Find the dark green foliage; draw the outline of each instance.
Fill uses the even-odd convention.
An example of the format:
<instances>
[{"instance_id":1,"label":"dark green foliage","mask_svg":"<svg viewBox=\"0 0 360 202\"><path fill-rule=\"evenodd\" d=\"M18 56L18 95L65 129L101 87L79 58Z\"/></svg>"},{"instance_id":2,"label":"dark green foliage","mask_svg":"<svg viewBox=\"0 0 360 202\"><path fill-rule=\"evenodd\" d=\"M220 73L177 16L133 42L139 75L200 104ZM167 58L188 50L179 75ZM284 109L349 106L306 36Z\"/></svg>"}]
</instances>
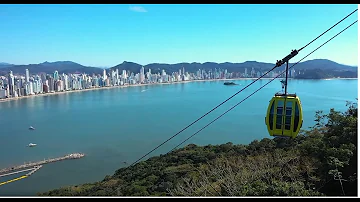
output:
<instances>
[{"instance_id":1,"label":"dark green foliage","mask_svg":"<svg viewBox=\"0 0 360 202\"><path fill-rule=\"evenodd\" d=\"M165 155L160 155L138 163L132 167L118 169L113 176L107 176L100 182L85 184L78 186L66 187L39 194L45 196L172 196L304 196L339 196L343 195L352 196L357 196L357 105L353 103L348 103L348 111L341 113L331 109L327 115L320 111L315 114L316 124L308 131L302 131L296 139L268 138L253 141L248 145L234 145L230 142L219 145L198 146L191 144Z\"/></svg>"}]
</instances>

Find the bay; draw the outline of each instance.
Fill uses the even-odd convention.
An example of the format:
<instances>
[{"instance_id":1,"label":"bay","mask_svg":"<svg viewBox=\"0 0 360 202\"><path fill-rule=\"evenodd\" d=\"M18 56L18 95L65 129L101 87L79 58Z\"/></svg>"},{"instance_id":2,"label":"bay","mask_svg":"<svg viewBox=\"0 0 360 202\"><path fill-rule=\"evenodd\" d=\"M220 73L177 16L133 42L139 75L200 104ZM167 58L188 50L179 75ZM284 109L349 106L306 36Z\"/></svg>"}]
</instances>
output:
<instances>
[{"instance_id":1,"label":"bay","mask_svg":"<svg viewBox=\"0 0 360 202\"><path fill-rule=\"evenodd\" d=\"M253 81L252 79L234 80L239 85L233 86L225 86L222 81L210 81L141 86L122 88L116 88L34 97L4 102L0 102L0 169L27 162L62 156L69 153L80 152L87 154L84 158L76 160L69 160L45 165L37 172L28 178L0 186L0 196L29 196L63 186L80 184L101 180L107 175L111 175L119 168L130 164L175 134L183 128ZM265 114L269 101L274 94L282 89L279 80L275 80L181 146L193 143L198 145L219 144L230 142L237 144L247 144L254 140L269 138L264 121ZM346 101L355 101L358 96L358 79L331 79L329 80L289 80L288 92L297 94L302 102L304 117L303 129L313 126L315 112L322 109L326 114L330 108L341 111L346 111ZM261 79L210 114L168 142L145 158L166 153L195 132L269 81L269 79ZM0 177L1 182L23 175L18 174L8 177ZM37 143L36 147L26 147L30 143ZM32 131L27 128L31 125L37 129Z\"/></svg>"}]
</instances>

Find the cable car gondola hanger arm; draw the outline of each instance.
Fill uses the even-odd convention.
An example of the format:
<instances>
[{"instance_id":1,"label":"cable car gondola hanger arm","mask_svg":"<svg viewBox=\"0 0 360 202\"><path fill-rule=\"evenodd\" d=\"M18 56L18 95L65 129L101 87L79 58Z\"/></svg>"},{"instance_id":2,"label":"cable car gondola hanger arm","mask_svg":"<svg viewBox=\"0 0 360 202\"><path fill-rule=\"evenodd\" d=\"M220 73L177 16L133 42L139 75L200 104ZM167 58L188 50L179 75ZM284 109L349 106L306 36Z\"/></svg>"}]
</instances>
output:
<instances>
[{"instance_id":1,"label":"cable car gondola hanger arm","mask_svg":"<svg viewBox=\"0 0 360 202\"><path fill-rule=\"evenodd\" d=\"M289 60L297 55L299 51L298 52L295 48L295 50L292 50L290 54L285 57L281 60L277 60L276 63L275 68L278 67L282 66L283 64L289 61Z\"/></svg>"}]
</instances>

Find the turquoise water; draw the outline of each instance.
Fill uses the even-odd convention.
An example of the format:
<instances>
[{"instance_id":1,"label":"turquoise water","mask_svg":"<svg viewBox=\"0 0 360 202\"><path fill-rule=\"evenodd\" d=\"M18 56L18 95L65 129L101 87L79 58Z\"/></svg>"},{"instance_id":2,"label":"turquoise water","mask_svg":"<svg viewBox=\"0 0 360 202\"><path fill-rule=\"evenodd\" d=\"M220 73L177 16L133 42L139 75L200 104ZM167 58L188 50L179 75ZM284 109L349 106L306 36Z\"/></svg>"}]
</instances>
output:
<instances>
[{"instance_id":1,"label":"turquoise water","mask_svg":"<svg viewBox=\"0 0 360 202\"><path fill-rule=\"evenodd\" d=\"M44 165L41 169L29 178L14 182L0 187L0 195L33 195L37 192L44 191L63 186L101 180L107 175L112 175L116 169L124 166L124 160L130 164L192 122L243 87L252 82L252 80L236 80L237 86L224 86L222 81L215 81L195 82L166 85L157 85L107 89L30 98L0 103L0 169L25 162L41 160L47 158L56 157L75 152L84 152L87 156L78 160L71 160ZM265 113L270 99L281 87L279 80L275 80L243 103L184 144L194 143L199 145L216 144L231 142L235 144L248 144L253 140L269 137L264 122ZM345 105L347 100L354 101L358 96L358 79L340 79L336 80L289 80L289 93L297 93L300 97L302 102L304 117L303 130L313 125L315 110L323 110L327 113L331 107L341 111L348 109ZM229 108L269 81L265 79L257 82L190 128L174 138L154 152L150 156L166 153L182 141ZM1 177L0 182L20 176L20 174L9 177ZM30 142L39 145L32 148L26 147ZM33 131L28 130L30 124L37 129Z\"/></svg>"}]
</instances>

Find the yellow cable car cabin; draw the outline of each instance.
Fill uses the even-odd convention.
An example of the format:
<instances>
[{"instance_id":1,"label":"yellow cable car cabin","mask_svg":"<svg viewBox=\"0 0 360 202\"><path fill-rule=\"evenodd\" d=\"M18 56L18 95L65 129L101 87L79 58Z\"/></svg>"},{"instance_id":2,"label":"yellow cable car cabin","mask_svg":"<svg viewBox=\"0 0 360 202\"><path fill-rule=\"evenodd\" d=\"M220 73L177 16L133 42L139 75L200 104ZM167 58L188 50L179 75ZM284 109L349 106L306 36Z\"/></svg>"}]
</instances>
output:
<instances>
[{"instance_id":1,"label":"yellow cable car cabin","mask_svg":"<svg viewBox=\"0 0 360 202\"><path fill-rule=\"evenodd\" d=\"M296 96L296 94L280 94L278 93L270 100L267 112L267 116L265 118L265 122L270 136L279 137L288 137L295 138L299 132L303 122L302 111L301 103L299 97Z\"/></svg>"}]
</instances>

